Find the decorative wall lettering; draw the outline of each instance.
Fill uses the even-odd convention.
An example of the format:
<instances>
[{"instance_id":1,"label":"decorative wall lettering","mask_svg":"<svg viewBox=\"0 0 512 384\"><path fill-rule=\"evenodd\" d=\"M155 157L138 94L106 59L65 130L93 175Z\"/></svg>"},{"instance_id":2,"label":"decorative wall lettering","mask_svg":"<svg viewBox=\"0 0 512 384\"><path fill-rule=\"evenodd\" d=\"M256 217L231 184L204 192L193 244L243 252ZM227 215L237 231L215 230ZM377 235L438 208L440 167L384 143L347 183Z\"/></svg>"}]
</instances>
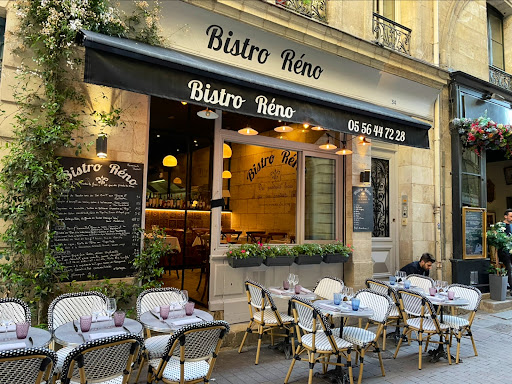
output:
<instances>
[{"instance_id":1,"label":"decorative wall lettering","mask_svg":"<svg viewBox=\"0 0 512 384\"><path fill-rule=\"evenodd\" d=\"M282 163L291 166L291 167L296 169L297 167L297 155L296 151L291 157L290 155L290 151L288 150L284 150L286 151L282 151L281 156L282 154Z\"/></svg>"},{"instance_id":2,"label":"decorative wall lettering","mask_svg":"<svg viewBox=\"0 0 512 384\"><path fill-rule=\"evenodd\" d=\"M265 157L261 158L259 162L257 164L253 164L253 168L248 171L247 175L247 179L251 182L258 173L259 172L268 165L269 165L273 164L274 160L274 155L272 155Z\"/></svg>"}]
</instances>

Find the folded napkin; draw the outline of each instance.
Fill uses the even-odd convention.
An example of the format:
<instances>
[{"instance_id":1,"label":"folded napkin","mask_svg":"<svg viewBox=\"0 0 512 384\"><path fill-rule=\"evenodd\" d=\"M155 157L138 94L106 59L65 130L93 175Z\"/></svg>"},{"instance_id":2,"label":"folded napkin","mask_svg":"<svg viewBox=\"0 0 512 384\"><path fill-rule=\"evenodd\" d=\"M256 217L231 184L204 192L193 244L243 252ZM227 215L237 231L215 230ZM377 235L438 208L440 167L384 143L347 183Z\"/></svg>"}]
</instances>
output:
<instances>
[{"instance_id":1,"label":"folded napkin","mask_svg":"<svg viewBox=\"0 0 512 384\"><path fill-rule=\"evenodd\" d=\"M312 291L306 288L302 287L301 288L301 293L305 293L308 294L312 293Z\"/></svg>"},{"instance_id":2,"label":"folded napkin","mask_svg":"<svg viewBox=\"0 0 512 384\"><path fill-rule=\"evenodd\" d=\"M109 337L117 335L125 334L126 332L123 330L114 330L110 332L108 332L92 333L88 335L87 336L88 340L90 340L90 341L102 338Z\"/></svg>"},{"instance_id":3,"label":"folded napkin","mask_svg":"<svg viewBox=\"0 0 512 384\"><path fill-rule=\"evenodd\" d=\"M112 320L113 319L109 316L105 315L100 315L96 317L94 315L92 321L93 323L97 322L100 322Z\"/></svg>"},{"instance_id":4,"label":"folded napkin","mask_svg":"<svg viewBox=\"0 0 512 384\"><path fill-rule=\"evenodd\" d=\"M16 324L9 324L7 327L7 331L5 326L0 326L0 333L3 332L12 332L16 331Z\"/></svg>"},{"instance_id":5,"label":"folded napkin","mask_svg":"<svg viewBox=\"0 0 512 384\"><path fill-rule=\"evenodd\" d=\"M331 304L321 303L317 305L319 306L318 307L329 310L338 311L340 311L340 306L335 305Z\"/></svg>"},{"instance_id":6,"label":"folded napkin","mask_svg":"<svg viewBox=\"0 0 512 384\"><path fill-rule=\"evenodd\" d=\"M176 319L172 319L174 320L168 322L169 325L176 327L180 327L186 325L198 323L203 321L202 319L195 317L189 317L191 318Z\"/></svg>"},{"instance_id":7,"label":"folded napkin","mask_svg":"<svg viewBox=\"0 0 512 384\"><path fill-rule=\"evenodd\" d=\"M283 294L288 292L289 291L279 288L270 288L269 290L272 292L279 294Z\"/></svg>"},{"instance_id":8,"label":"folded napkin","mask_svg":"<svg viewBox=\"0 0 512 384\"><path fill-rule=\"evenodd\" d=\"M16 342L12 343L0 344L0 351L10 350L17 349L21 349L26 348L26 346L25 342Z\"/></svg>"},{"instance_id":9,"label":"folded napkin","mask_svg":"<svg viewBox=\"0 0 512 384\"><path fill-rule=\"evenodd\" d=\"M429 299L433 302L443 302L449 299L446 298L448 297L438 296L430 296Z\"/></svg>"}]
</instances>

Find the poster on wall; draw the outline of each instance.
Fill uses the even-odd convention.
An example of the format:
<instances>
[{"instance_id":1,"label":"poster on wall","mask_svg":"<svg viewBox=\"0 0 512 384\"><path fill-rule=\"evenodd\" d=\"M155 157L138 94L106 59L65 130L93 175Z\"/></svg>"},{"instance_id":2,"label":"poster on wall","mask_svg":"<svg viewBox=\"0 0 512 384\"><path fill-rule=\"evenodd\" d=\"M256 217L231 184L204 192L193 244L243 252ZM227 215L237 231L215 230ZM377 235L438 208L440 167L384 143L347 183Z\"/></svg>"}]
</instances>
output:
<instances>
[{"instance_id":1,"label":"poster on wall","mask_svg":"<svg viewBox=\"0 0 512 384\"><path fill-rule=\"evenodd\" d=\"M371 187L356 187L352 187L353 211L353 232L373 232L373 193Z\"/></svg>"},{"instance_id":2,"label":"poster on wall","mask_svg":"<svg viewBox=\"0 0 512 384\"><path fill-rule=\"evenodd\" d=\"M463 259L471 259L486 258L487 253L486 246L486 208L481 208L463 207L462 210L463 255Z\"/></svg>"},{"instance_id":3,"label":"poster on wall","mask_svg":"<svg viewBox=\"0 0 512 384\"><path fill-rule=\"evenodd\" d=\"M140 252L141 242L140 232L142 212L143 164L94 159L66 158L60 159L65 171L71 181L80 184L57 202L57 209L60 225L53 227L55 233L52 242L52 248L59 247L56 258L68 271L70 280L84 281L90 278L113 278L133 275L132 264L135 256Z\"/></svg>"}]
</instances>

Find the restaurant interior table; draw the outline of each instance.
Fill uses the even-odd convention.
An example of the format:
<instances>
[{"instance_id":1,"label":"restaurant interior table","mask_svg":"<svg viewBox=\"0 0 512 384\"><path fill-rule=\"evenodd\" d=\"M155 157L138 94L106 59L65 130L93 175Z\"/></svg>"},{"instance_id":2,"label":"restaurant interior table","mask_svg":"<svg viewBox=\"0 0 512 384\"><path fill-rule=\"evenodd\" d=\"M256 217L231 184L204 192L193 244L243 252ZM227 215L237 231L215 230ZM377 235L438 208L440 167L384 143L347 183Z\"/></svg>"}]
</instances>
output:
<instances>
[{"instance_id":1,"label":"restaurant interior table","mask_svg":"<svg viewBox=\"0 0 512 384\"><path fill-rule=\"evenodd\" d=\"M51 340L51 335L49 331L39 328L34 327L30 327L28 333L27 337L24 339L18 339L16 335L15 328L15 324L9 326L7 332L0 332L0 351L22 348L26 348L47 347Z\"/></svg>"},{"instance_id":2,"label":"restaurant interior table","mask_svg":"<svg viewBox=\"0 0 512 384\"><path fill-rule=\"evenodd\" d=\"M75 346L90 341L89 336L100 334L104 337L112 336L123 333L132 333L138 335L142 335L142 324L135 320L126 318L122 327L116 327L114 324L112 319L105 321L93 322L89 331L84 333L80 329L80 320L75 320L64 324L55 329L54 338L56 342L64 346Z\"/></svg>"},{"instance_id":3,"label":"restaurant interior table","mask_svg":"<svg viewBox=\"0 0 512 384\"><path fill-rule=\"evenodd\" d=\"M140 320L144 327L152 331L163 333L172 333L178 328L186 324L176 326L172 323L179 322L184 322L191 321L194 319L201 321L213 321L213 316L209 313L205 311L197 309L194 309L193 315L189 316L182 316L175 318L169 318L165 321L160 318L158 313L156 313L152 310L144 313L140 316Z\"/></svg>"}]
</instances>

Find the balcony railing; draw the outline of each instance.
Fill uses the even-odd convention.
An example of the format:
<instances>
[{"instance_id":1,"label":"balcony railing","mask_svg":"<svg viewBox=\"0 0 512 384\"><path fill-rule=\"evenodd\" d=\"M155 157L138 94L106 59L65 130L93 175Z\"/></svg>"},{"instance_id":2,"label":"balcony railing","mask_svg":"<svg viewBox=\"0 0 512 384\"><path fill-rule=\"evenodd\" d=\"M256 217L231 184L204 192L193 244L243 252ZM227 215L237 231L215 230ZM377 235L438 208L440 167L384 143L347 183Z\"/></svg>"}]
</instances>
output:
<instances>
[{"instance_id":1,"label":"balcony railing","mask_svg":"<svg viewBox=\"0 0 512 384\"><path fill-rule=\"evenodd\" d=\"M408 55L410 55L410 39L412 30L393 21L376 13L373 13L373 31L376 43L380 45Z\"/></svg>"},{"instance_id":2,"label":"balcony railing","mask_svg":"<svg viewBox=\"0 0 512 384\"><path fill-rule=\"evenodd\" d=\"M326 8L326 0L275 0L275 3L300 14L320 21L326 23L327 23Z\"/></svg>"},{"instance_id":3,"label":"balcony railing","mask_svg":"<svg viewBox=\"0 0 512 384\"><path fill-rule=\"evenodd\" d=\"M489 82L505 89L512 91L512 75L498 68L493 66L489 66Z\"/></svg>"}]
</instances>

